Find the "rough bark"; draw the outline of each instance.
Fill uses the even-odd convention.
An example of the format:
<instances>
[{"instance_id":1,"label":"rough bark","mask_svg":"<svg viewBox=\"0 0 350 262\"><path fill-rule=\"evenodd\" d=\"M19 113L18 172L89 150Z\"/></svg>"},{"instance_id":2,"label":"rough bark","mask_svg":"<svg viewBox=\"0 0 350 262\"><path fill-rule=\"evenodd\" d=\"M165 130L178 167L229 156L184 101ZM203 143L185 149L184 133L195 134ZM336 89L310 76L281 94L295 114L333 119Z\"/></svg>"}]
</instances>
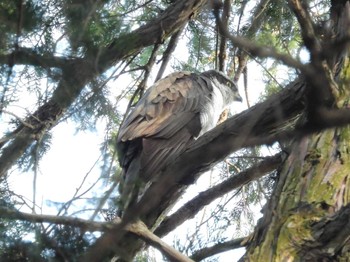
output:
<instances>
[{"instance_id":1,"label":"rough bark","mask_svg":"<svg viewBox=\"0 0 350 262\"><path fill-rule=\"evenodd\" d=\"M284 261L288 260L299 261L306 260L310 245L317 245L317 235L312 226L323 220L330 220L343 206L348 204L350 199L347 190L349 186L349 155L345 152L349 150L348 138L350 134L350 129L346 127L341 129L332 129L313 136L305 137L296 143L281 172L277 187L270 202L266 208L264 218L259 225L249 249L247 257L249 261ZM325 255L324 251L319 257L310 254L309 261L317 261ZM338 260L335 250L328 249L328 256Z\"/></svg>"},{"instance_id":2,"label":"rough bark","mask_svg":"<svg viewBox=\"0 0 350 262\"><path fill-rule=\"evenodd\" d=\"M293 145L291 152L280 173L278 182L274 192L264 211L264 217L260 220L253 236L248 246L248 250L244 260L248 261L349 261L349 238L348 221L350 196L348 191L349 185L349 163L350 159L349 154L350 147L349 142L350 128L346 126L331 129L296 140ZM334 91L337 107L347 107L349 98L349 85L350 81L349 58L344 51L338 49L339 53L333 53L337 59L329 59L327 65L332 69L333 75L330 79L334 79L337 84L338 93ZM331 13L337 37L343 37L348 38L348 33L344 35L344 31L348 32L350 19L350 1L332 1ZM300 12L298 19L300 23L307 23L303 35L308 47L312 52L313 60L320 64L319 54L323 52L315 38L310 19L305 12L305 6L296 1L290 1L296 12ZM317 90L320 86L310 85L312 89ZM331 64L330 61L337 61Z\"/></svg>"}]
</instances>

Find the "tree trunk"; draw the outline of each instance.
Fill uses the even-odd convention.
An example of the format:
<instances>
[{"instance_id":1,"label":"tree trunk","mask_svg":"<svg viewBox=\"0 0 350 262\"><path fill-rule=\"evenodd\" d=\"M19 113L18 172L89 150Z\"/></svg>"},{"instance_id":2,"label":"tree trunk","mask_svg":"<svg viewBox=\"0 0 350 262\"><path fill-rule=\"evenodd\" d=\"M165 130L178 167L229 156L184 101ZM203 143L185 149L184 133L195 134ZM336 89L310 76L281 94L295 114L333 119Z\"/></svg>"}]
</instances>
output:
<instances>
[{"instance_id":1,"label":"tree trunk","mask_svg":"<svg viewBox=\"0 0 350 262\"><path fill-rule=\"evenodd\" d=\"M348 261L350 257L349 249L350 223L349 217L350 203L350 127L346 127L329 129L323 132L298 139L292 145L290 154L280 172L278 182L271 198L264 210L264 217L260 220L248 246L245 261ZM349 56L344 54L337 54L333 52L333 59L328 59L328 64L332 61L336 61L333 65L332 71L337 84L338 94L335 98L338 107L347 107L348 103L350 80L350 67ZM348 1L332 1L331 17L339 42L348 38L349 23L350 5Z\"/></svg>"}]
</instances>

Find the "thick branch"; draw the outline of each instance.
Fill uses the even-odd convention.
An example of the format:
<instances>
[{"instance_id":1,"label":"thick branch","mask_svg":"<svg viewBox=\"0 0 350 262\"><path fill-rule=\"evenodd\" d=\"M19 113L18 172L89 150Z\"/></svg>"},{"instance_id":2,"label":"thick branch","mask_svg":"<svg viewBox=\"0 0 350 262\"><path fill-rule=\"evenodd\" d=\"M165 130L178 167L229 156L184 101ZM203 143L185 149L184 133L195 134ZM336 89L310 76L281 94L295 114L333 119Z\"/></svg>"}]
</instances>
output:
<instances>
[{"instance_id":1,"label":"thick branch","mask_svg":"<svg viewBox=\"0 0 350 262\"><path fill-rule=\"evenodd\" d=\"M313 119L311 123L306 125L306 129L311 129L311 131L329 128L336 127L340 127L346 125L350 123L350 110L349 108L337 109L331 109L321 108L317 110L316 111L315 118Z\"/></svg>"},{"instance_id":2,"label":"thick branch","mask_svg":"<svg viewBox=\"0 0 350 262\"><path fill-rule=\"evenodd\" d=\"M58 57L48 54L40 54L28 48L19 48L10 54L6 55L0 55L0 64L15 64L28 65L39 66L44 68L48 68L52 67L61 68L65 66L69 61L70 60L62 57Z\"/></svg>"},{"instance_id":3,"label":"thick branch","mask_svg":"<svg viewBox=\"0 0 350 262\"><path fill-rule=\"evenodd\" d=\"M102 51L98 61L99 70L104 71L106 66L108 67L117 60L119 60L139 50L140 49L155 43L160 43L173 34L178 31L188 22L191 17L195 16L198 11L208 2L204 0L192 0L188 1L182 0L184 1L177 1L166 9L159 17L153 20L131 33L127 35L122 36L114 41L106 50Z\"/></svg>"},{"instance_id":4,"label":"thick branch","mask_svg":"<svg viewBox=\"0 0 350 262\"><path fill-rule=\"evenodd\" d=\"M314 26L306 5L305 1L293 0L288 1L288 2L291 9L294 13L299 23L302 35L303 40L306 47L307 47L311 54L311 60L320 59L321 45L315 33Z\"/></svg>"},{"instance_id":5,"label":"thick branch","mask_svg":"<svg viewBox=\"0 0 350 262\"><path fill-rule=\"evenodd\" d=\"M162 252L162 254L166 256L169 260L169 261L188 262L193 262L193 260L188 258L178 251L164 242L157 236L150 231L148 229L146 225L140 221L137 222L132 224L128 226L127 225L127 229L137 235L142 239L148 244L154 247L155 247Z\"/></svg>"},{"instance_id":6,"label":"thick branch","mask_svg":"<svg viewBox=\"0 0 350 262\"><path fill-rule=\"evenodd\" d=\"M226 180L214 186L207 190L200 193L194 198L188 202L173 214L169 217L165 218L164 220L156 230L155 234L162 237L187 220L194 217L204 206L210 203L214 200L235 189L245 184L257 179L261 177L267 173L273 171L281 164L282 160L281 154L277 154L271 157L266 157L263 161L234 176L232 176Z\"/></svg>"}]
</instances>

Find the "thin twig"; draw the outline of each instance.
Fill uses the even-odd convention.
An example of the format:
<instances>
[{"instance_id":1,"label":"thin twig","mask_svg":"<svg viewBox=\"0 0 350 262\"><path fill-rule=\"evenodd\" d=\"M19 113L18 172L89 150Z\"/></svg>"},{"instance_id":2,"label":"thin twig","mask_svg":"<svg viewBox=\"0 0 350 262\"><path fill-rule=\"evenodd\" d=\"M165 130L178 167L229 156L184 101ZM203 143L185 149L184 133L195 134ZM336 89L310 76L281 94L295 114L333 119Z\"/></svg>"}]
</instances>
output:
<instances>
[{"instance_id":1,"label":"thin twig","mask_svg":"<svg viewBox=\"0 0 350 262\"><path fill-rule=\"evenodd\" d=\"M183 27L179 29L180 30L175 33L174 33L170 40L168 45L166 49L163 54L162 59L162 63L155 79L155 81L161 79L168 64L172 53L173 53L176 47L182 33L185 27L184 25Z\"/></svg>"},{"instance_id":2,"label":"thin twig","mask_svg":"<svg viewBox=\"0 0 350 262\"><path fill-rule=\"evenodd\" d=\"M219 13L219 9L215 8L213 12L218 24L221 31L221 34L225 35L229 39L230 39L233 44L248 52L253 56L257 56L263 58L269 58L267 57L273 58L279 61L288 66L299 69L302 72L310 76L310 69L305 65L304 65L299 61L288 55L277 52L274 48L270 47L256 45L251 41L242 37L234 36L224 27L220 18Z\"/></svg>"},{"instance_id":3,"label":"thin twig","mask_svg":"<svg viewBox=\"0 0 350 262\"><path fill-rule=\"evenodd\" d=\"M16 118L22 125L31 129L34 129L35 127L29 123L25 121L20 117L14 113L10 112L6 110L2 110L2 112L12 116Z\"/></svg>"}]
</instances>

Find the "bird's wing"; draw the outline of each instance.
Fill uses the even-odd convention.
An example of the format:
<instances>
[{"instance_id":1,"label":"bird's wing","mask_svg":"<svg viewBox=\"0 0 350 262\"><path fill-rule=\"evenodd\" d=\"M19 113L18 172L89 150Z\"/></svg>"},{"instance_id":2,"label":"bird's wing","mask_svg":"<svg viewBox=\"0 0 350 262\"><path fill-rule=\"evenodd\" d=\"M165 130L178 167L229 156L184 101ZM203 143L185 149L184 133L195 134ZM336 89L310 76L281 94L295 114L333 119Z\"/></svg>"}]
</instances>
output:
<instances>
[{"instance_id":1,"label":"bird's wing","mask_svg":"<svg viewBox=\"0 0 350 262\"><path fill-rule=\"evenodd\" d=\"M140 138L163 138L167 139L171 137L181 129L186 126L192 132L194 136L198 135L201 127L189 122L199 113L203 104L208 97L211 91L211 85L208 80L197 75L186 72L178 72L172 74L165 78L159 81L145 93L131 113L124 122L119 132L118 140L124 142Z\"/></svg>"},{"instance_id":2,"label":"bird's wing","mask_svg":"<svg viewBox=\"0 0 350 262\"><path fill-rule=\"evenodd\" d=\"M211 98L210 96L213 89L211 82L208 78L187 72L176 72L159 81L153 86L148 89L132 111L126 118L119 131L117 142L118 157L123 170L122 182L120 187L121 197L121 201L125 207L134 202L142 189L141 183L151 181L157 178L158 172L184 151L189 141L198 136L201 130L200 113Z\"/></svg>"}]
</instances>

